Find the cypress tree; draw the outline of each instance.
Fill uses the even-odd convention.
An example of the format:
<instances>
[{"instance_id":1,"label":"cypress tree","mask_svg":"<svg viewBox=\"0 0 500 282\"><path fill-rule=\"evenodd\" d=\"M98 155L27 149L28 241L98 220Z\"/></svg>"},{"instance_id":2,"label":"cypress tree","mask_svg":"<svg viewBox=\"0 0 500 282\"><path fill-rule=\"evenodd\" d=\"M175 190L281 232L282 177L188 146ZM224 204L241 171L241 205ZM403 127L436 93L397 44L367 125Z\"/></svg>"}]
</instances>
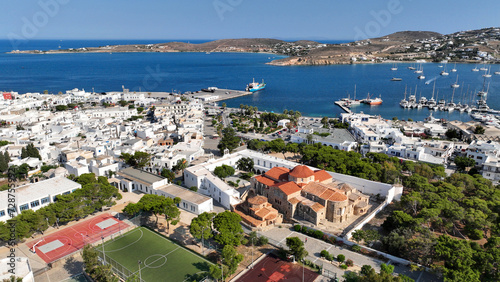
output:
<instances>
[{"instance_id":1,"label":"cypress tree","mask_svg":"<svg viewBox=\"0 0 500 282\"><path fill-rule=\"evenodd\" d=\"M0 153L0 172L3 172L7 170L8 168L8 166L5 160L4 154L2 153Z\"/></svg>"},{"instance_id":2,"label":"cypress tree","mask_svg":"<svg viewBox=\"0 0 500 282\"><path fill-rule=\"evenodd\" d=\"M21 158L23 159L27 157L28 157L28 152L27 148L29 147L24 148L23 146L21 153Z\"/></svg>"}]
</instances>

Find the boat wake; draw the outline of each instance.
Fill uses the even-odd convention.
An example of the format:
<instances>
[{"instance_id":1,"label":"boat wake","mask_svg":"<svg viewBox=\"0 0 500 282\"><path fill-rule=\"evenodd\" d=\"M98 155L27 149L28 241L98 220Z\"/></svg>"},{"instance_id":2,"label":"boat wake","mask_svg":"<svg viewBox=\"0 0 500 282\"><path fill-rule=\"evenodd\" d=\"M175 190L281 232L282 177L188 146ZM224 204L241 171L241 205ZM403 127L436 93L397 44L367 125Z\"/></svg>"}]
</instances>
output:
<instances>
[{"instance_id":1,"label":"boat wake","mask_svg":"<svg viewBox=\"0 0 500 282\"><path fill-rule=\"evenodd\" d=\"M438 76L435 77L425 82L426 86L427 85L433 82L434 81L438 78L440 77Z\"/></svg>"}]
</instances>

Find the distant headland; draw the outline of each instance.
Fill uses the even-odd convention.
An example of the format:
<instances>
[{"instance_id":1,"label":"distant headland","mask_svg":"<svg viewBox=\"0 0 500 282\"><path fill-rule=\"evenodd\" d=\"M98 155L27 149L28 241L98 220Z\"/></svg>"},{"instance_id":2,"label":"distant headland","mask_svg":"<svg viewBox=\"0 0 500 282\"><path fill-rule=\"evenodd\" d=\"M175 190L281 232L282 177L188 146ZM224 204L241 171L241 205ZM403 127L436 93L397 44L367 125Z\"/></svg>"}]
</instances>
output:
<instances>
[{"instance_id":1,"label":"distant headland","mask_svg":"<svg viewBox=\"0 0 500 282\"><path fill-rule=\"evenodd\" d=\"M23 51L15 50L8 53L15 54L47 54L70 53L115 53L138 52L204 52L208 54L218 52L244 52L267 53L287 56L288 57L271 61L269 64L282 66L295 65L320 65L343 64L374 63L393 61L442 61L469 62L488 61L494 63L500 62L500 28L493 27L476 30L462 31L446 35L429 31L403 31L376 38L338 44L327 44L306 40L290 42L276 39L262 38L225 39L196 44L181 42L172 42L155 44L111 45L96 47L75 48L55 50L33 50Z\"/></svg>"}]
</instances>

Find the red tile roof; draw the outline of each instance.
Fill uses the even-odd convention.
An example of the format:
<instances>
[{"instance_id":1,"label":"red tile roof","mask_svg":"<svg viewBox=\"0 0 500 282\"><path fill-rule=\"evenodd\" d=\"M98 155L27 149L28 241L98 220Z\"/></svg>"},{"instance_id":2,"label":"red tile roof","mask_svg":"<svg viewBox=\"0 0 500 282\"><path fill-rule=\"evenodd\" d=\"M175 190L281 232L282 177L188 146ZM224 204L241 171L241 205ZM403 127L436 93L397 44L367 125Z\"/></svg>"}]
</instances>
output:
<instances>
[{"instance_id":1,"label":"red tile roof","mask_svg":"<svg viewBox=\"0 0 500 282\"><path fill-rule=\"evenodd\" d=\"M287 181L288 179L288 177L289 169L282 167L274 167L265 173L265 175L278 180L283 181Z\"/></svg>"},{"instance_id":2,"label":"red tile roof","mask_svg":"<svg viewBox=\"0 0 500 282\"><path fill-rule=\"evenodd\" d=\"M300 165L298 166L297 166L293 169L290 171L289 175L290 175L296 178L307 178L315 174L314 173L314 172L306 166L304 165Z\"/></svg>"},{"instance_id":3,"label":"red tile roof","mask_svg":"<svg viewBox=\"0 0 500 282\"><path fill-rule=\"evenodd\" d=\"M301 191L301 188L293 182L291 181L287 181L289 182L282 182L275 185L273 186L277 187L287 195L290 195L297 192Z\"/></svg>"},{"instance_id":4,"label":"red tile roof","mask_svg":"<svg viewBox=\"0 0 500 282\"><path fill-rule=\"evenodd\" d=\"M321 182L331 178L333 177L324 170L317 170L314 172L315 180Z\"/></svg>"},{"instance_id":5,"label":"red tile roof","mask_svg":"<svg viewBox=\"0 0 500 282\"><path fill-rule=\"evenodd\" d=\"M257 181L263 184L268 186L272 186L278 183L280 183L263 176L257 176L255 177L256 181Z\"/></svg>"}]
</instances>

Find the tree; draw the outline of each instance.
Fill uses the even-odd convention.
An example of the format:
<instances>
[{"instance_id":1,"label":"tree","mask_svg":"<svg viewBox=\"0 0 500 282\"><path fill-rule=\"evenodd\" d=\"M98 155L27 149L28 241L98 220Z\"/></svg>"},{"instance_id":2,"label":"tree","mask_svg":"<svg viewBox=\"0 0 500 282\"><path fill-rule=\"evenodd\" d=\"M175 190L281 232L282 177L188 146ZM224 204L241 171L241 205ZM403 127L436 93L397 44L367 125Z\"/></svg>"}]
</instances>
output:
<instances>
[{"instance_id":1,"label":"tree","mask_svg":"<svg viewBox=\"0 0 500 282\"><path fill-rule=\"evenodd\" d=\"M345 260L345 255L341 254L337 255L337 261L341 263L343 263Z\"/></svg>"},{"instance_id":2,"label":"tree","mask_svg":"<svg viewBox=\"0 0 500 282\"><path fill-rule=\"evenodd\" d=\"M238 160L236 164L238 169L244 171L252 171L253 167L254 167L254 163L253 159L249 157L245 157Z\"/></svg>"},{"instance_id":3,"label":"tree","mask_svg":"<svg viewBox=\"0 0 500 282\"><path fill-rule=\"evenodd\" d=\"M450 129L452 128L448 129L445 133L446 137L449 139L460 139L461 135L460 134L456 129Z\"/></svg>"},{"instance_id":4,"label":"tree","mask_svg":"<svg viewBox=\"0 0 500 282\"><path fill-rule=\"evenodd\" d=\"M136 109L138 113L142 113L144 110L144 108L143 107L139 107Z\"/></svg>"},{"instance_id":5,"label":"tree","mask_svg":"<svg viewBox=\"0 0 500 282\"><path fill-rule=\"evenodd\" d=\"M8 162L6 162L5 158L3 153L0 153L0 173L1 173L5 172L8 168Z\"/></svg>"},{"instance_id":6,"label":"tree","mask_svg":"<svg viewBox=\"0 0 500 282\"><path fill-rule=\"evenodd\" d=\"M186 159L182 158L183 159L178 160L176 164L172 167L173 170L178 172L179 171L183 172L188 166L189 164Z\"/></svg>"},{"instance_id":7,"label":"tree","mask_svg":"<svg viewBox=\"0 0 500 282\"><path fill-rule=\"evenodd\" d=\"M394 265L386 264L382 263L380 266L381 270L381 272L384 272L388 274L392 274L394 271Z\"/></svg>"},{"instance_id":8,"label":"tree","mask_svg":"<svg viewBox=\"0 0 500 282\"><path fill-rule=\"evenodd\" d=\"M21 154L21 158L23 159L29 157L37 158L41 161L41 157L37 148L31 143L24 148L22 148Z\"/></svg>"},{"instance_id":9,"label":"tree","mask_svg":"<svg viewBox=\"0 0 500 282\"><path fill-rule=\"evenodd\" d=\"M125 107L128 103L128 102L124 100L121 100L117 103L119 103L121 107Z\"/></svg>"},{"instance_id":10,"label":"tree","mask_svg":"<svg viewBox=\"0 0 500 282\"><path fill-rule=\"evenodd\" d=\"M240 142L240 138L236 136L234 129L230 127L227 127L222 130L222 137L218 145L218 148L222 154L226 148L227 149L228 149L230 153L232 152L239 146Z\"/></svg>"},{"instance_id":11,"label":"tree","mask_svg":"<svg viewBox=\"0 0 500 282\"><path fill-rule=\"evenodd\" d=\"M476 134L484 134L485 132L485 128L483 126L479 125L475 127L474 132Z\"/></svg>"},{"instance_id":12,"label":"tree","mask_svg":"<svg viewBox=\"0 0 500 282\"><path fill-rule=\"evenodd\" d=\"M235 171L236 170L232 167L228 165L223 164L222 166L219 166L214 169L214 174L220 178L223 179L229 176L230 176L234 175Z\"/></svg>"},{"instance_id":13,"label":"tree","mask_svg":"<svg viewBox=\"0 0 500 282\"><path fill-rule=\"evenodd\" d=\"M188 190L194 191L192 192L197 192L198 191L198 187L196 186L192 186L188 188L190 189Z\"/></svg>"},{"instance_id":14,"label":"tree","mask_svg":"<svg viewBox=\"0 0 500 282\"><path fill-rule=\"evenodd\" d=\"M223 107L221 108L226 108L226 103L224 101L221 106Z\"/></svg>"},{"instance_id":15,"label":"tree","mask_svg":"<svg viewBox=\"0 0 500 282\"><path fill-rule=\"evenodd\" d=\"M214 217L213 222L214 228L219 232L214 237L215 241L223 245L229 245L236 246L240 245L243 238L243 230L240 224L241 218L238 214L229 211L225 211L218 214Z\"/></svg>"},{"instance_id":16,"label":"tree","mask_svg":"<svg viewBox=\"0 0 500 282\"><path fill-rule=\"evenodd\" d=\"M56 111L65 111L69 108L65 105L58 105L55 107Z\"/></svg>"},{"instance_id":17,"label":"tree","mask_svg":"<svg viewBox=\"0 0 500 282\"><path fill-rule=\"evenodd\" d=\"M167 200L165 204L164 212L163 213L165 217L167 224L167 233L169 232L170 224L175 225L178 223L180 215L180 211L178 207L177 206L181 201L182 200L178 197L177 197L173 199L169 198L166 198Z\"/></svg>"},{"instance_id":18,"label":"tree","mask_svg":"<svg viewBox=\"0 0 500 282\"><path fill-rule=\"evenodd\" d=\"M190 227L190 232L193 236L194 237L198 239L203 239L201 238L207 239L213 237L212 228L212 224L213 220L216 215L216 213L210 213L204 212L197 217L192 219Z\"/></svg>"},{"instance_id":19,"label":"tree","mask_svg":"<svg viewBox=\"0 0 500 282\"><path fill-rule=\"evenodd\" d=\"M364 236L365 235L363 230L359 229L357 230L356 230L352 233L352 237L354 241L359 244L359 242L361 242L363 240Z\"/></svg>"},{"instance_id":20,"label":"tree","mask_svg":"<svg viewBox=\"0 0 500 282\"><path fill-rule=\"evenodd\" d=\"M82 257L84 261L85 271L94 281L105 282L118 282L119 280L113 273L111 270L111 264L103 265L98 261L98 252L90 245L85 245L82 252Z\"/></svg>"},{"instance_id":21,"label":"tree","mask_svg":"<svg viewBox=\"0 0 500 282\"><path fill-rule=\"evenodd\" d=\"M467 157L466 157L459 156L455 157L454 161L457 166L461 171L465 171L467 167L474 167L475 165L476 164L474 159Z\"/></svg>"},{"instance_id":22,"label":"tree","mask_svg":"<svg viewBox=\"0 0 500 282\"><path fill-rule=\"evenodd\" d=\"M129 165L139 169L144 167L145 165L149 163L151 157L149 153L144 152L136 151L133 155L128 153L122 153L120 157L122 159Z\"/></svg>"},{"instance_id":23,"label":"tree","mask_svg":"<svg viewBox=\"0 0 500 282\"><path fill-rule=\"evenodd\" d=\"M164 168L163 168L161 172L161 176L165 177L166 178L172 183L175 178L175 174L172 170Z\"/></svg>"},{"instance_id":24,"label":"tree","mask_svg":"<svg viewBox=\"0 0 500 282\"><path fill-rule=\"evenodd\" d=\"M128 206L123 210L129 214L136 212L138 209L144 211L151 212L156 218L155 226L158 222L158 216L162 214L165 215L166 219L168 225L175 222L180 214L180 212L177 207L177 204L181 202L180 198L173 199L158 195L150 194L146 194L141 198L137 204L139 206Z\"/></svg>"},{"instance_id":25,"label":"tree","mask_svg":"<svg viewBox=\"0 0 500 282\"><path fill-rule=\"evenodd\" d=\"M224 263L228 266L229 270L228 274L234 274L239 264L243 259L243 255L237 253L236 249L232 246L230 245L225 245L223 248L221 253Z\"/></svg>"},{"instance_id":26,"label":"tree","mask_svg":"<svg viewBox=\"0 0 500 282\"><path fill-rule=\"evenodd\" d=\"M301 260L308 255L308 253L305 249L304 247L304 243L297 237L287 237L286 240L286 244L289 249L289 252L294 256L296 261L300 261Z\"/></svg>"}]
</instances>

